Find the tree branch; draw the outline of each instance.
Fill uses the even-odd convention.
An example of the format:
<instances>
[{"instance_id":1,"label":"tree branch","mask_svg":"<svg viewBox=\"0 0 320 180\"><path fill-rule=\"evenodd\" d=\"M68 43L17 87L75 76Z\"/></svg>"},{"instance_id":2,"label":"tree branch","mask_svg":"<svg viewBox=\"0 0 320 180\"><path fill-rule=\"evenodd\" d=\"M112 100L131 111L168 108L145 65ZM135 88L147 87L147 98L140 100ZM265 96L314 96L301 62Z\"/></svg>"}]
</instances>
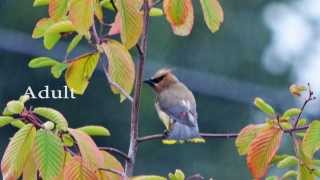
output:
<instances>
[{"instance_id":1,"label":"tree branch","mask_svg":"<svg viewBox=\"0 0 320 180\"><path fill-rule=\"evenodd\" d=\"M139 47L141 47L141 54L139 54L140 58L137 70L137 76L135 82L134 98L133 100L131 112L131 120L130 141L128 156L131 160L130 162L126 162L125 170L125 174L129 177L133 175L134 166L137 152L138 148L138 143L137 139L138 139L139 118L140 100L141 88L143 79L144 67L144 62L146 58L147 44L148 31L149 21L149 7L148 0L144 0L143 7L144 14L143 15L143 20L144 24L143 31L139 44Z\"/></svg>"},{"instance_id":2,"label":"tree branch","mask_svg":"<svg viewBox=\"0 0 320 180\"><path fill-rule=\"evenodd\" d=\"M130 159L127 155L127 154L118 149L111 147L99 147L100 150L104 150L110 152L110 153L114 153L122 157L127 161L130 161Z\"/></svg>"}]
</instances>

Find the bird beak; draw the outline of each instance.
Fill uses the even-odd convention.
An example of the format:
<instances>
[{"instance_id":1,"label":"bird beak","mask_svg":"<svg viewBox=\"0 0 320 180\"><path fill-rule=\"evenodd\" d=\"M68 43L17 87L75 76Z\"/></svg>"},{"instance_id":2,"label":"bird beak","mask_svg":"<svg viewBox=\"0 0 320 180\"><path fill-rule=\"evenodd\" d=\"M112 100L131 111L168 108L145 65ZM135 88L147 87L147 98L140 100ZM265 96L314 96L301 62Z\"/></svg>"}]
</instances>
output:
<instances>
[{"instance_id":1,"label":"bird beak","mask_svg":"<svg viewBox=\"0 0 320 180\"><path fill-rule=\"evenodd\" d=\"M152 80L154 79L146 79L148 80L144 80L143 82L151 86L152 87L156 86L155 85L154 81Z\"/></svg>"}]
</instances>

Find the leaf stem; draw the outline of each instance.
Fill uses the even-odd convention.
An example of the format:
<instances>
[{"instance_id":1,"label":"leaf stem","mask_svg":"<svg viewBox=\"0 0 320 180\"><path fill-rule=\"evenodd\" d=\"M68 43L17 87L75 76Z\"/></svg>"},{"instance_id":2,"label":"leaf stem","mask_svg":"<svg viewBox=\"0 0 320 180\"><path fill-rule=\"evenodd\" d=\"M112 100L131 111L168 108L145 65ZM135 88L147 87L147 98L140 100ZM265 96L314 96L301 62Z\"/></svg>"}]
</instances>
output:
<instances>
[{"instance_id":1,"label":"leaf stem","mask_svg":"<svg viewBox=\"0 0 320 180\"><path fill-rule=\"evenodd\" d=\"M130 161L130 159L127 155L127 154L120 150L112 147L99 147L100 150L104 150L110 152L110 153L114 153L122 157L127 161Z\"/></svg>"}]
</instances>

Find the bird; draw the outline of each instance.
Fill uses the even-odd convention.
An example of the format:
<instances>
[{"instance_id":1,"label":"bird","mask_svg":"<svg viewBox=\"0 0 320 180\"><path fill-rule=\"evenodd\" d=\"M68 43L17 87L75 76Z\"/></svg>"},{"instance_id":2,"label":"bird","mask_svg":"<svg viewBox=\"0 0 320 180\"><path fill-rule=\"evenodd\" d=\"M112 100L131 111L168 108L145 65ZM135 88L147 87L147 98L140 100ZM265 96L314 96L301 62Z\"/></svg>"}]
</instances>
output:
<instances>
[{"instance_id":1,"label":"bird","mask_svg":"<svg viewBox=\"0 0 320 180\"><path fill-rule=\"evenodd\" d=\"M159 70L150 78L144 81L144 83L148 84L154 91L156 95L155 102L155 108L161 121L162 121L166 129L165 133L167 138L162 143L169 144L174 144L177 142L184 143L185 141L189 142L198 143L203 143L204 139L200 136L198 124L198 116L196 108L196 101L194 96L192 92L173 74L171 69L165 68Z\"/></svg>"}]
</instances>

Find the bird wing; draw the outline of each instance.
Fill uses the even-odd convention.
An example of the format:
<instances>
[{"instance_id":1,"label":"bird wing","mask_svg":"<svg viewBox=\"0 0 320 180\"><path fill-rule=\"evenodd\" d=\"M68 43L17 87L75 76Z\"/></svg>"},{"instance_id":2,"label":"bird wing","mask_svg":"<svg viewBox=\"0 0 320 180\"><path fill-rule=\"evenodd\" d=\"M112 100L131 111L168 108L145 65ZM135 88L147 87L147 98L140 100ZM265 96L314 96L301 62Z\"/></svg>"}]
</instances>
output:
<instances>
[{"instance_id":1,"label":"bird wing","mask_svg":"<svg viewBox=\"0 0 320 180\"><path fill-rule=\"evenodd\" d=\"M181 100L183 101L180 101L176 104L172 106L163 109L174 121L193 127L197 125L197 113L195 108L191 105L190 101L185 100Z\"/></svg>"}]
</instances>

